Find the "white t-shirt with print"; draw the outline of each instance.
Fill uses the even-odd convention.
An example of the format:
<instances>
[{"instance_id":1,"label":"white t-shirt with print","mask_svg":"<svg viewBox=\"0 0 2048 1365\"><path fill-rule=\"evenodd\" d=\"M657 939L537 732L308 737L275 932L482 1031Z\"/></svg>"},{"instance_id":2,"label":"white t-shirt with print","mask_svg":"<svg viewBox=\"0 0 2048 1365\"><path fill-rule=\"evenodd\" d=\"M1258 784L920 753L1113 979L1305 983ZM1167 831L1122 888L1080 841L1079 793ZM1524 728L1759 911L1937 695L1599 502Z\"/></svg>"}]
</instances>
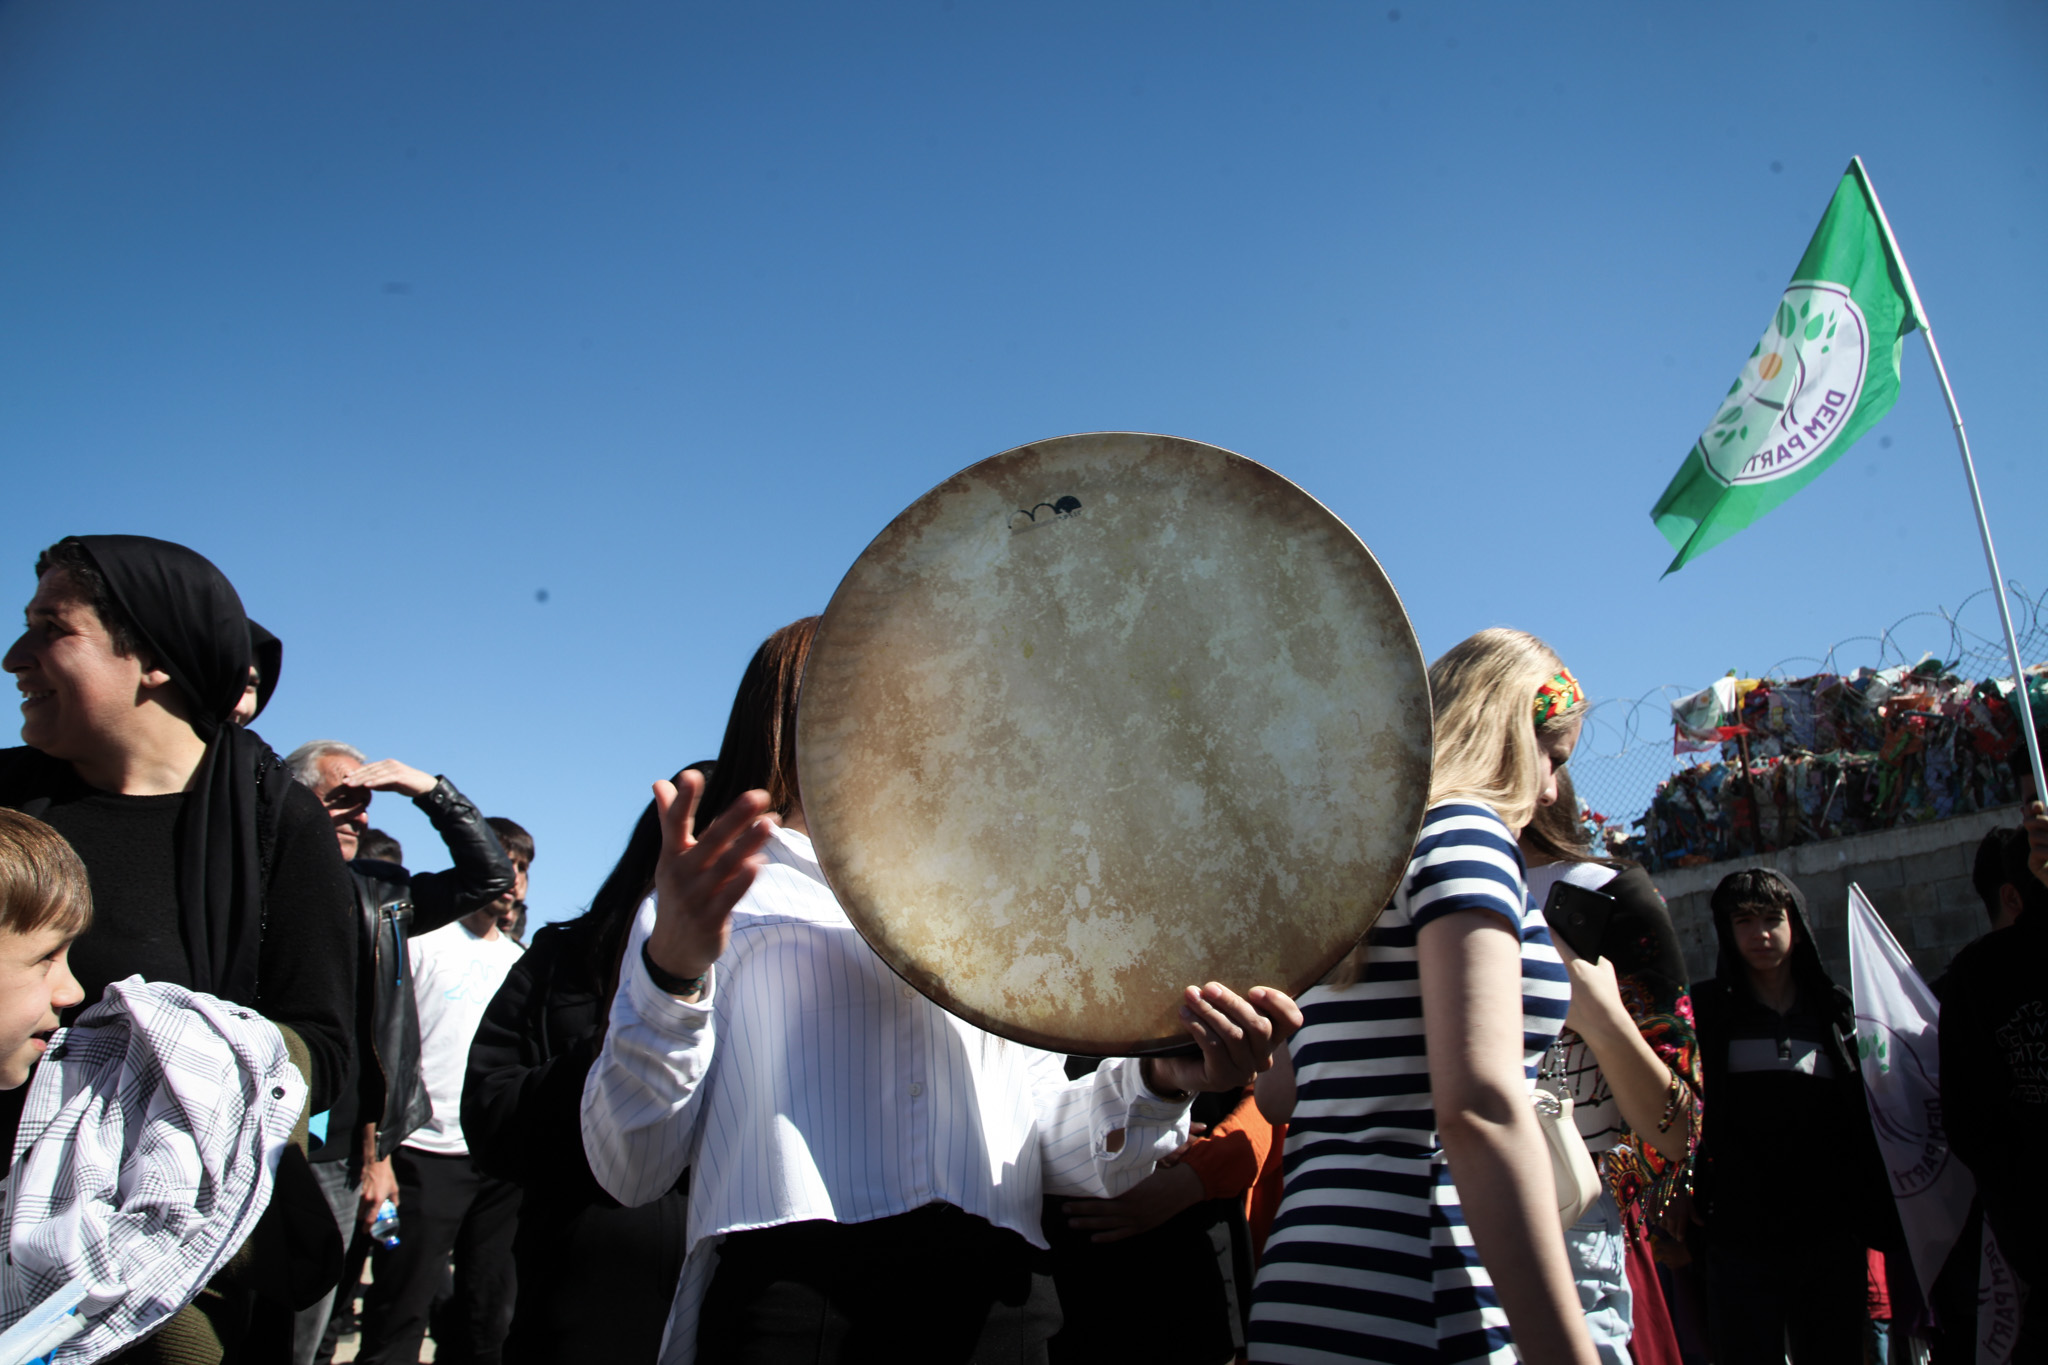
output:
<instances>
[{"instance_id":1,"label":"white t-shirt with print","mask_svg":"<svg viewBox=\"0 0 2048 1365\"><path fill-rule=\"evenodd\" d=\"M483 938L459 921L409 941L408 949L421 1036L421 1071L432 1104L433 1118L406 1138L403 1145L434 1154L461 1155L468 1151L460 1124L461 1095L471 1043L492 998L524 950L506 935Z\"/></svg>"}]
</instances>

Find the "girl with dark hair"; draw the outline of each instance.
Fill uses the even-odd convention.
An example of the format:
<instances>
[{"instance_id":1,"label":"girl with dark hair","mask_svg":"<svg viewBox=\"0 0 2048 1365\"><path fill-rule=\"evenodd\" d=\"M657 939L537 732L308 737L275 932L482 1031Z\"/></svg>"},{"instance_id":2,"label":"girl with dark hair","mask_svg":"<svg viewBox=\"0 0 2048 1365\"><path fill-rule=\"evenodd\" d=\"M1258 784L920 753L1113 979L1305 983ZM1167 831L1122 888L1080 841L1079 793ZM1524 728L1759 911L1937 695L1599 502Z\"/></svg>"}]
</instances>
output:
<instances>
[{"instance_id":1,"label":"girl with dark hair","mask_svg":"<svg viewBox=\"0 0 2048 1365\"><path fill-rule=\"evenodd\" d=\"M582 1140L599 1182L624 1203L647 1202L692 1170L687 1256L662 1361L832 1362L896 1358L926 1362L1043 1362L1060 1316L1042 1266L1041 1192L1112 1197L1134 1184L1186 1140L1191 1092L1243 1086L1300 1018L1285 994L1255 988L1245 1000L1215 983L1183 993L1180 1012L1197 1055L1115 1059L1070 1082L1060 1057L999 1039L945 1012L900 980L862 940L826 886L807 832L793 755L798 680L816 625L811 619L780 630L754 654L736 698L711 796L745 783L695 840L698 779L656 784L663 844L652 899L641 908L626 954L605 1040L584 1092Z\"/></svg>"},{"instance_id":2,"label":"girl with dark hair","mask_svg":"<svg viewBox=\"0 0 2048 1365\"><path fill-rule=\"evenodd\" d=\"M1710 900L1719 947L1717 976L1693 988L1708 1107L1695 1192L1705 1241L1710 1334L1718 1365L1783 1361L1788 1341L1795 1365L1862 1360L1868 1249L1898 1245L1896 1212L1863 1092L1851 998L1829 978L1813 939L1803 895L1789 879L1769 868L1748 868L1724 877Z\"/></svg>"},{"instance_id":3,"label":"girl with dark hair","mask_svg":"<svg viewBox=\"0 0 2048 1365\"><path fill-rule=\"evenodd\" d=\"M1548 1059L1554 1084L1573 1097L1573 1120L1602 1173L1603 1195L1565 1235L1582 1308L1606 1365L1677 1365L1678 1346L1647 1244L1648 1232L1687 1183L1698 1126L1701 1085L1697 1045L1683 959L1668 910L1647 873L1637 864L1600 859L1589 846L1569 772L1559 772L1557 801L1538 811L1520 838L1532 904L1545 908L1553 888L1562 882L1612 898L1615 904L1596 946L1599 962L1574 964L1573 1008Z\"/></svg>"},{"instance_id":4,"label":"girl with dark hair","mask_svg":"<svg viewBox=\"0 0 2048 1365\"><path fill-rule=\"evenodd\" d=\"M520 1291L503 1358L514 1365L599 1365L655 1358L683 1257L688 1171L649 1204L624 1208L595 1179L583 1152L579 1114L584 1082L599 1051L627 937L652 885L661 846L659 812L651 800L636 823L626 847L583 916L541 928L490 1004L472 1045L462 1096L462 1125L473 1157L488 1174L520 1183L524 1194L513 1248ZM701 761L682 771L712 775L715 764Z\"/></svg>"}]
</instances>

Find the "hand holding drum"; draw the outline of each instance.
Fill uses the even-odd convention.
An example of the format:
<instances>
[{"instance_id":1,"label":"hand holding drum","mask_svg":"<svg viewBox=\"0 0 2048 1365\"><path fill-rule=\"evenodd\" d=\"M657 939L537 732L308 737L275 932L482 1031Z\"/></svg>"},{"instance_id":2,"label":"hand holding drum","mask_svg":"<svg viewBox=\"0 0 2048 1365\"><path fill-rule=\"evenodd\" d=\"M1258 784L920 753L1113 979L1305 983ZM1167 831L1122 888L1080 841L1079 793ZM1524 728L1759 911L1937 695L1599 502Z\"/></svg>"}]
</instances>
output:
<instances>
[{"instance_id":1,"label":"hand holding drum","mask_svg":"<svg viewBox=\"0 0 2048 1365\"><path fill-rule=\"evenodd\" d=\"M1304 1020L1292 997L1272 987L1253 987L1243 998L1215 981L1201 987L1186 987L1180 1013L1183 1025L1200 1050L1198 1058L1175 1055L1147 1057L1147 1083L1160 1093L1230 1091L1244 1086L1270 1067L1274 1051L1285 1044Z\"/></svg>"},{"instance_id":2,"label":"hand holding drum","mask_svg":"<svg viewBox=\"0 0 2048 1365\"><path fill-rule=\"evenodd\" d=\"M655 877L658 916L646 949L654 964L667 976L699 982L725 949L732 911L763 864L761 853L773 828L766 791L745 792L698 838L694 837L694 814L705 783L700 772L683 772L682 787L664 780L653 785L664 839ZM1272 1054L1301 1025L1301 1013L1287 994L1259 986L1243 997L1214 981L1202 987L1187 986L1180 1009L1183 1024L1200 1055L1151 1058L1148 1079L1160 1092L1222 1090L1243 1085L1270 1065Z\"/></svg>"}]
</instances>

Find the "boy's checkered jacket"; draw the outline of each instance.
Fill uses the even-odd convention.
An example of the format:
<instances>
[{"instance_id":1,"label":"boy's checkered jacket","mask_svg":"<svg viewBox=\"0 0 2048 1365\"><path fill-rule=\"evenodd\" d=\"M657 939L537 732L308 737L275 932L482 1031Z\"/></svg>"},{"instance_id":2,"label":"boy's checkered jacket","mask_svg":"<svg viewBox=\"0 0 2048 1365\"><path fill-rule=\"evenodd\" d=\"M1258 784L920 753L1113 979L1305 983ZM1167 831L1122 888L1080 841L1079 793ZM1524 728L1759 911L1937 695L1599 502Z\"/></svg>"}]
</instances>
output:
<instances>
[{"instance_id":1,"label":"boy's checkered jacket","mask_svg":"<svg viewBox=\"0 0 2048 1365\"><path fill-rule=\"evenodd\" d=\"M56 1035L32 1077L5 1187L5 1257L0 1262L0 1331L75 1277L90 1285L82 1311L93 1325L56 1352L58 1365L97 1360L149 1333L191 1301L249 1235L269 1200L278 1159L308 1096L276 1027L248 1008L172 985L131 978L108 986L101 1001Z\"/></svg>"}]
</instances>

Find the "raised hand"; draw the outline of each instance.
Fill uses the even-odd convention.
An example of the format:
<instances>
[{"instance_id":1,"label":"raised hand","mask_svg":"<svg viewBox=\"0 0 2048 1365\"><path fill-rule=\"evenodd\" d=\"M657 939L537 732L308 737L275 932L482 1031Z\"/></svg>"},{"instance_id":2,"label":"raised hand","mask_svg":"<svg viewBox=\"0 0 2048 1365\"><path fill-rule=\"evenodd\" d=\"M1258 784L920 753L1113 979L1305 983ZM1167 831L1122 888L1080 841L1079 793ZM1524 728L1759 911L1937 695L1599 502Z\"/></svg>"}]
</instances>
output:
<instances>
[{"instance_id":1,"label":"raised hand","mask_svg":"<svg viewBox=\"0 0 2048 1365\"><path fill-rule=\"evenodd\" d=\"M761 852L771 836L775 821L766 814L769 795L760 789L744 793L697 838L694 833L695 812L704 787L703 775L693 770L682 773L682 786L663 780L653 785L661 825L662 847L655 875L656 924L647 944L648 954L663 971L685 979L702 977L725 950L731 912L766 861Z\"/></svg>"},{"instance_id":2,"label":"raised hand","mask_svg":"<svg viewBox=\"0 0 2048 1365\"><path fill-rule=\"evenodd\" d=\"M1200 1051L1199 1057L1157 1056L1145 1058L1145 1082L1157 1091L1227 1091L1240 1089L1271 1065L1274 1052L1302 1026L1303 1016L1294 1001L1284 993L1270 987L1254 987L1242 997L1215 981L1201 987L1186 987L1179 1011L1184 1027Z\"/></svg>"},{"instance_id":3,"label":"raised hand","mask_svg":"<svg viewBox=\"0 0 2048 1365\"><path fill-rule=\"evenodd\" d=\"M337 786L369 791L397 792L413 797L424 795L437 785L437 778L392 758L370 763L347 774Z\"/></svg>"}]
</instances>

